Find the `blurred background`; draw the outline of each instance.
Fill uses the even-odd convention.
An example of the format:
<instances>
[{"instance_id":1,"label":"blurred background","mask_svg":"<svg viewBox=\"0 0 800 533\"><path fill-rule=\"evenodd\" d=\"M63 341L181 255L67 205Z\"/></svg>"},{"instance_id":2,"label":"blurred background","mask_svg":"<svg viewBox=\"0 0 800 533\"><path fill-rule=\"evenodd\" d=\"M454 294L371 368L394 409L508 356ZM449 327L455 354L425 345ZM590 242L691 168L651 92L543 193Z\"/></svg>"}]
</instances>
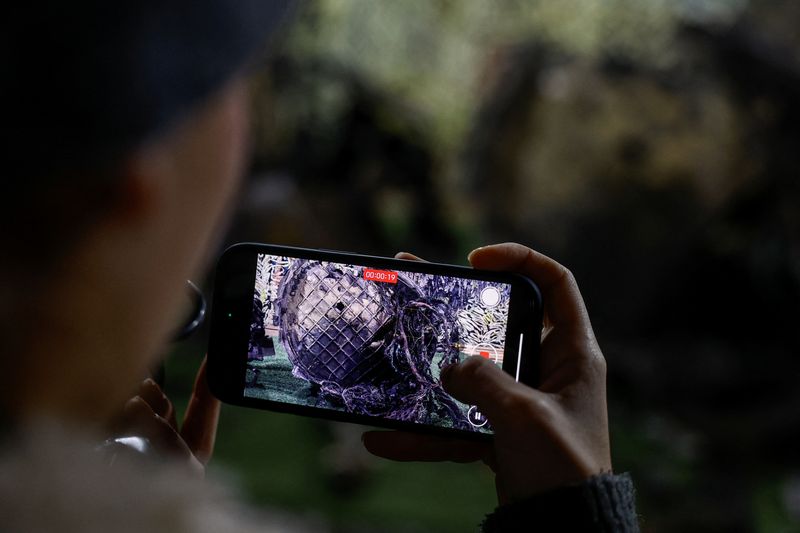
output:
<instances>
[{"instance_id":1,"label":"blurred background","mask_svg":"<svg viewBox=\"0 0 800 533\"><path fill-rule=\"evenodd\" d=\"M609 365L609 394L614 470L633 473L644 531L800 531L800 202L800 4L787 0L492 0L310 0L288 30L282 49L257 73L254 108L254 161L226 244L246 240L383 255L409 250L434 261L462 264L472 247L496 241L519 241L554 257L574 270ZM360 445L360 427L237 408L223 409L215 466L233 476L255 504L298 514L340 532L473 531L496 503L492 475L483 465L395 464L367 456ZM167 364L167 392L185 400L207 339L200 335L174 348Z\"/></svg>"}]
</instances>

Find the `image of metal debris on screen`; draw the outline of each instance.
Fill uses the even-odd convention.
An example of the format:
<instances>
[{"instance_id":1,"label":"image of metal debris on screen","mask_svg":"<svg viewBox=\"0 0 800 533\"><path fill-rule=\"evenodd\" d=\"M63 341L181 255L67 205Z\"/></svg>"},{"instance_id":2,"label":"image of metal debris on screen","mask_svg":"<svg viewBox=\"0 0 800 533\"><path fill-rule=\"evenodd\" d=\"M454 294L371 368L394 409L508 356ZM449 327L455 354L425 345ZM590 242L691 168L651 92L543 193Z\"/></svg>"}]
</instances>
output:
<instances>
[{"instance_id":1,"label":"image of metal debris on screen","mask_svg":"<svg viewBox=\"0 0 800 533\"><path fill-rule=\"evenodd\" d=\"M441 368L475 354L502 365L510 286L499 283L417 273L382 270L322 261L260 255L257 267L248 358L245 396L445 427L486 432L491 429L485 420L478 423L469 417L471 407L460 403L443 390L440 380Z\"/></svg>"}]
</instances>

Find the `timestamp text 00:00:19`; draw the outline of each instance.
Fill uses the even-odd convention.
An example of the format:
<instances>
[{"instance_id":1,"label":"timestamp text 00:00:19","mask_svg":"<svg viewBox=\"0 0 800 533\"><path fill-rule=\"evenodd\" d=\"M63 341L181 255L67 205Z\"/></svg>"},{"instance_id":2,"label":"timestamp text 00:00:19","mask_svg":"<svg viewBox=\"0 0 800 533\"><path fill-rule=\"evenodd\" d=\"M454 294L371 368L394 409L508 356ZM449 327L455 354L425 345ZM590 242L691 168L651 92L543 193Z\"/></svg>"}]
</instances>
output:
<instances>
[{"instance_id":1,"label":"timestamp text 00:00:19","mask_svg":"<svg viewBox=\"0 0 800 533\"><path fill-rule=\"evenodd\" d=\"M381 270L365 268L363 272L363 277L365 280L396 284L398 277L397 272L386 270Z\"/></svg>"}]
</instances>

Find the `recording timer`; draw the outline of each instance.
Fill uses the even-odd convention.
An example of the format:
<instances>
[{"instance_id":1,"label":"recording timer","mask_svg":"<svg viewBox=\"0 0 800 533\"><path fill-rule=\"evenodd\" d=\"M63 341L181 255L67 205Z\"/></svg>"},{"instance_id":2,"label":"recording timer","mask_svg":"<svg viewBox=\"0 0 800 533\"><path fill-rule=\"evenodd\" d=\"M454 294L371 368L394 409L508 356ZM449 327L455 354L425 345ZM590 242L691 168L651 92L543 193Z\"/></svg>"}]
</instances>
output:
<instances>
[{"instance_id":1,"label":"recording timer","mask_svg":"<svg viewBox=\"0 0 800 533\"><path fill-rule=\"evenodd\" d=\"M365 268L363 272L363 277L365 280L372 281L396 284L398 280L398 276L397 272L388 270L381 270Z\"/></svg>"}]
</instances>

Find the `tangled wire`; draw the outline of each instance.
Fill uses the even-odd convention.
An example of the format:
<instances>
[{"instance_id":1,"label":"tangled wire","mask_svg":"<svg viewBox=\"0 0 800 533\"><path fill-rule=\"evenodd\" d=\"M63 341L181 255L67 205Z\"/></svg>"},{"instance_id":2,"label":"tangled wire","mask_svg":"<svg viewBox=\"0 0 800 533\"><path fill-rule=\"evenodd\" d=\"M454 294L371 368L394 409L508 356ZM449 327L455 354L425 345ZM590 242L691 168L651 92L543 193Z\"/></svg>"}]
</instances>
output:
<instances>
[{"instance_id":1,"label":"tangled wire","mask_svg":"<svg viewBox=\"0 0 800 533\"><path fill-rule=\"evenodd\" d=\"M389 419L413 422L430 422L434 420L445 420L457 428L469 428L459 405L444 390L439 379L433 375L433 360L437 353L442 353L438 363L439 370L459 361L459 329L456 320L457 310L466 298L466 287L453 279L449 284L443 280L433 280L422 287L407 279L394 289L391 330L387 331L383 353L393 370L380 379L344 388L334 381L320 382L320 391L323 398L335 404L342 405L350 413L382 416Z\"/></svg>"},{"instance_id":2,"label":"tangled wire","mask_svg":"<svg viewBox=\"0 0 800 533\"><path fill-rule=\"evenodd\" d=\"M420 299L397 304L395 318L389 342L383 353L394 371L384 379L374 383L362 383L349 387L342 387L331 381L321 382L320 389L323 397L335 404L341 403L349 413L376 415L395 420L418 422L427 421L434 417L449 421L457 428L467 428L466 423L458 405L443 389L439 380L433 376L431 362L441 346L443 354L438 363L439 369L459 361L459 353L457 349L458 333L452 312L445 302Z\"/></svg>"}]
</instances>

